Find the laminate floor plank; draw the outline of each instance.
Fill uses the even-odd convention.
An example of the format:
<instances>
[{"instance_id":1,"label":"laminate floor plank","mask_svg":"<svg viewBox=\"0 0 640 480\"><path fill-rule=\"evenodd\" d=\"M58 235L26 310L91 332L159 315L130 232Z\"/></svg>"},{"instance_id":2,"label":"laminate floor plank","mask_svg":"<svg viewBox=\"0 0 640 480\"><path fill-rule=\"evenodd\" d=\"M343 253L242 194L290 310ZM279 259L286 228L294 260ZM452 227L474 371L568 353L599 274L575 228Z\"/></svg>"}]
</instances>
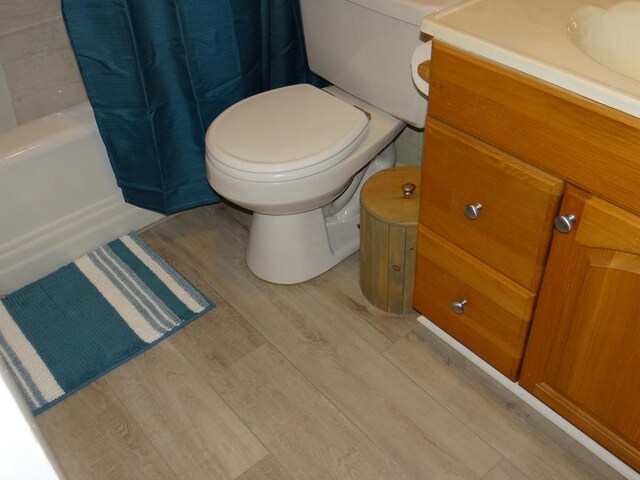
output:
<instances>
[{"instance_id":1,"label":"laminate floor plank","mask_svg":"<svg viewBox=\"0 0 640 480\"><path fill-rule=\"evenodd\" d=\"M170 257L172 264L202 291L217 303L216 312L208 322L196 321L168 340L188 359L192 366L204 376L271 452L272 461L266 457L240 477L255 475L274 462L272 476L283 470L296 472L296 478L306 479L337 478L360 478L405 479L397 465L365 436L272 347L265 343L260 334L242 317L195 275L185 261L168 252L167 244L149 236L147 240L157 251Z\"/></svg>"},{"instance_id":2,"label":"laminate floor plank","mask_svg":"<svg viewBox=\"0 0 640 480\"><path fill-rule=\"evenodd\" d=\"M267 450L217 393L183 356L172 343L164 341L127 363L126 368L118 369L105 378L107 385L134 416L162 455L184 479L234 479L268 454ZM207 322L206 316L196 321L202 324ZM182 331L173 335L181 335Z\"/></svg>"},{"instance_id":3,"label":"laminate floor plank","mask_svg":"<svg viewBox=\"0 0 640 480\"><path fill-rule=\"evenodd\" d=\"M156 449L133 417L113 394L102 379L86 387L38 416L38 423L61 466L68 480L157 479L171 480L177 478L178 472L174 471Z\"/></svg>"},{"instance_id":4,"label":"laminate floor plank","mask_svg":"<svg viewBox=\"0 0 640 480\"><path fill-rule=\"evenodd\" d=\"M302 287L318 300L322 301L327 308L336 316L348 315L359 321L366 322L370 324L390 341L395 341L417 328L416 319L417 313L403 315L390 313L381 310L370 304L363 294L358 281L354 282L353 277L360 270L359 255L357 252L326 273L303 284ZM372 344L375 349L386 348L386 345L380 346Z\"/></svg>"},{"instance_id":5,"label":"laminate floor plank","mask_svg":"<svg viewBox=\"0 0 640 480\"><path fill-rule=\"evenodd\" d=\"M539 480L572 479L622 479L620 475L598 460L592 466L575 455L585 455L586 449L573 440L568 449L556 442L556 437L567 438L566 434L554 427L546 431L536 427L535 422L551 425L549 421L528 407L518 398L491 379L439 339L425 330L410 334L398 342L385 353L386 357L433 396L458 418L489 443L516 468L533 479Z\"/></svg>"},{"instance_id":6,"label":"laminate floor plank","mask_svg":"<svg viewBox=\"0 0 640 480\"><path fill-rule=\"evenodd\" d=\"M222 234L223 224L207 229L205 225L213 219L204 215L199 219L192 215L178 226L167 222L158 226L153 232L166 238L181 232L172 240L191 261L191 266L235 309L245 318L326 396L383 450L396 459L410 478L479 478L488 472L502 457L400 372L358 335L354 335L353 318L336 316L322 301L312 297L301 285L281 286L261 281L251 274L244 264L244 239ZM359 321L362 326L375 331L369 324ZM225 255L215 255L215 249L220 249Z\"/></svg>"},{"instance_id":7,"label":"laminate floor plank","mask_svg":"<svg viewBox=\"0 0 640 480\"><path fill-rule=\"evenodd\" d=\"M169 338L168 342L174 345L187 357L191 359L200 352L204 354L200 361L206 364L208 378L215 374L224 375L224 371L235 362L266 342L264 338L240 315L207 284L190 266L189 262L176 253L174 245L151 233L143 233L141 237L201 292L216 304L216 308L205 317L203 321L196 321ZM203 352L201 347L203 340L207 342L208 348Z\"/></svg>"},{"instance_id":8,"label":"laminate floor plank","mask_svg":"<svg viewBox=\"0 0 640 480\"><path fill-rule=\"evenodd\" d=\"M515 468L511 463L506 460L503 460L493 468L482 480L531 480L531 479Z\"/></svg>"},{"instance_id":9,"label":"laminate floor plank","mask_svg":"<svg viewBox=\"0 0 640 480\"><path fill-rule=\"evenodd\" d=\"M176 216L142 235L154 247L163 244L171 245L176 254L186 260L190 267L207 280L206 274L216 272L216 279L227 278L240 282L238 289L246 288L253 293L242 298L242 303L249 303L258 307L268 301L274 287L289 288L298 293L306 284L279 286L260 280L251 273L245 263L244 255L248 234L247 228L239 219L246 219L247 215L226 205L222 204L209 207L205 207ZM343 307L340 300L329 296L327 303L344 317L343 325L351 331L350 336L363 339L379 352L385 350L392 343L384 334L370 324L353 315L360 308L351 306ZM370 306L370 315L379 315L383 319L389 315ZM223 297L225 292L219 290L218 285L211 285ZM355 263L348 263L354 269ZM402 320L408 323L408 316Z\"/></svg>"},{"instance_id":10,"label":"laminate floor plank","mask_svg":"<svg viewBox=\"0 0 640 480\"><path fill-rule=\"evenodd\" d=\"M228 369L225 385L218 385L222 395L235 409L251 429L292 476L300 480L341 479L408 479L386 453L378 448L271 345L264 345Z\"/></svg>"},{"instance_id":11,"label":"laminate floor plank","mask_svg":"<svg viewBox=\"0 0 640 480\"><path fill-rule=\"evenodd\" d=\"M255 465L236 479L237 480L294 480L290 473L284 469L284 468L276 458L272 455L268 455Z\"/></svg>"},{"instance_id":12,"label":"laminate floor plank","mask_svg":"<svg viewBox=\"0 0 640 480\"><path fill-rule=\"evenodd\" d=\"M620 479L618 474L496 383L451 348L425 331L412 316L394 316L370 306L358 286L358 258L356 254L320 277L299 285L279 286L259 280L248 271L243 257L251 216L224 204L185 211L147 229L142 237L216 304L216 308L140 356L39 415L36 419L69 479L165 479L190 478L242 480L376 479L429 480L466 478L479 480Z\"/></svg>"},{"instance_id":13,"label":"laminate floor plank","mask_svg":"<svg viewBox=\"0 0 640 480\"><path fill-rule=\"evenodd\" d=\"M390 341L395 341L409 332L417 328L415 320L417 313L401 315L386 312L375 307L364 297L358 281L354 282L353 275L359 271L360 265L359 254L357 253L344 260L324 274L302 284L304 288L317 298L326 301L326 305L334 309L337 315L349 315L368 323ZM230 207L224 212L239 225L228 222L227 226L232 226L233 231L242 238L247 238L251 215ZM371 342L371 346L379 350L387 347L389 343L383 339L377 339Z\"/></svg>"}]
</instances>

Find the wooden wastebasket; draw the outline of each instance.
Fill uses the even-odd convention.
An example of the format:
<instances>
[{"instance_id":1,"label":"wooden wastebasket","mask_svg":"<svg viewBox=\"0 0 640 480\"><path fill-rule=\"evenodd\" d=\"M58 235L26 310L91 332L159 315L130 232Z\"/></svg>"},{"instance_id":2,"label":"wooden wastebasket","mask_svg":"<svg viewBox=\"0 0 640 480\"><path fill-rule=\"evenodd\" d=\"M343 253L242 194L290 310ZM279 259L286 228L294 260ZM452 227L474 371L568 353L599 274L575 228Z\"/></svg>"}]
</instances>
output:
<instances>
[{"instance_id":1,"label":"wooden wastebasket","mask_svg":"<svg viewBox=\"0 0 640 480\"><path fill-rule=\"evenodd\" d=\"M375 306L383 310L394 313L408 313L412 311L416 250L417 224L418 222L420 167L396 167L379 172L371 177L364 185L361 193L360 246L360 283L364 296Z\"/></svg>"}]
</instances>

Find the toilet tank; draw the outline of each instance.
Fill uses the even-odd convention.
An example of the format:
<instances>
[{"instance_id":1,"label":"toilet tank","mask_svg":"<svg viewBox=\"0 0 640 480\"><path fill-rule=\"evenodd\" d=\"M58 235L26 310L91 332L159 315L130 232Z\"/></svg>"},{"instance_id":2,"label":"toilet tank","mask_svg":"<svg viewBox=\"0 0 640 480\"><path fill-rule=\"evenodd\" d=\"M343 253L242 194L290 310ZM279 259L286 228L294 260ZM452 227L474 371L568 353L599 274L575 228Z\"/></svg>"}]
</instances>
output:
<instances>
[{"instance_id":1,"label":"toilet tank","mask_svg":"<svg viewBox=\"0 0 640 480\"><path fill-rule=\"evenodd\" d=\"M307 53L311 70L345 91L419 128L424 126L427 101L413 84L410 67L411 58L415 49L427 39L420 33L420 24L423 17L457 2L456 0L300 0Z\"/></svg>"}]
</instances>

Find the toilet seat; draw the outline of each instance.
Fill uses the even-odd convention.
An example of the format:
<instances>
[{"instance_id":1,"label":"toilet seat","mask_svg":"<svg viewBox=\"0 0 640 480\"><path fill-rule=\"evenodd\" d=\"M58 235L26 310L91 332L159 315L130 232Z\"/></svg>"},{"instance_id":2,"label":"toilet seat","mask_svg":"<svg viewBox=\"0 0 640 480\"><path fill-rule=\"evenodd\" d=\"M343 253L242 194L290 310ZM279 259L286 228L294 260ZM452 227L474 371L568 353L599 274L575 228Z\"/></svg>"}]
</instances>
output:
<instances>
[{"instance_id":1,"label":"toilet seat","mask_svg":"<svg viewBox=\"0 0 640 480\"><path fill-rule=\"evenodd\" d=\"M207 160L215 169L242 180L264 182L276 182L298 179L323 171L335 165L351 154L368 134L368 117L362 110L322 90L307 84L301 84L269 91L246 99L234 105L218 116L208 129L206 136Z\"/></svg>"}]
</instances>

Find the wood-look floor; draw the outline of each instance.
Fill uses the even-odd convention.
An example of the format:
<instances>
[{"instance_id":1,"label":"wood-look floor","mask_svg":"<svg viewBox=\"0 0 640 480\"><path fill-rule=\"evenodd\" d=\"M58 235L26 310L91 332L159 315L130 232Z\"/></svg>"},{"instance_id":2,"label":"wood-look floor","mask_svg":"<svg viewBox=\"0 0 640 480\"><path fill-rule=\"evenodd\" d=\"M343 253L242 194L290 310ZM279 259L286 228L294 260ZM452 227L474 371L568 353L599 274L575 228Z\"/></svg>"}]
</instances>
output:
<instances>
[{"instance_id":1,"label":"wood-look floor","mask_svg":"<svg viewBox=\"0 0 640 480\"><path fill-rule=\"evenodd\" d=\"M621 477L419 325L415 315L390 315L369 305L358 287L358 258L356 254L322 276L299 285L281 286L261 281L249 272L243 259L250 217L223 204L184 212L150 228L143 238L216 304L216 308L166 340L40 415L37 420L69 479L233 479L244 480L339 479L481 479L485 480L588 479L615 479Z\"/></svg>"}]
</instances>

